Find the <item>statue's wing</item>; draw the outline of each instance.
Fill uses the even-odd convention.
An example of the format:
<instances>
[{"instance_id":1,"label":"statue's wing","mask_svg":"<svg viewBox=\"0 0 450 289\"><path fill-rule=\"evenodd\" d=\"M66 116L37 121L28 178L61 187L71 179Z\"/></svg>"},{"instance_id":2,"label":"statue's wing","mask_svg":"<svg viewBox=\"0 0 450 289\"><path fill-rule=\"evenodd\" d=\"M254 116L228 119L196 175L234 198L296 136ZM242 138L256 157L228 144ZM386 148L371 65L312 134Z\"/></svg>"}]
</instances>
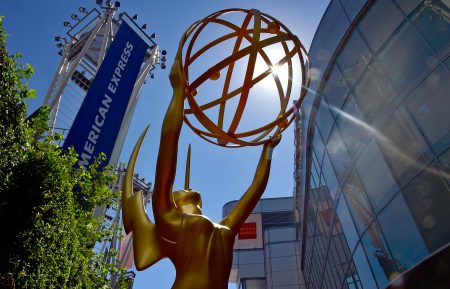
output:
<instances>
[{"instance_id":1,"label":"statue's wing","mask_svg":"<svg viewBox=\"0 0 450 289\"><path fill-rule=\"evenodd\" d=\"M138 270L143 270L149 267L161 259L165 257L161 248L161 241L159 236L157 233L155 224L152 223L146 214L143 199L143 192L141 191L133 195L133 179L135 163L143 140L148 129L148 126L141 135L131 155L125 176L122 195L122 212L124 228L127 234L131 232L133 233L133 248L135 265Z\"/></svg>"}]
</instances>

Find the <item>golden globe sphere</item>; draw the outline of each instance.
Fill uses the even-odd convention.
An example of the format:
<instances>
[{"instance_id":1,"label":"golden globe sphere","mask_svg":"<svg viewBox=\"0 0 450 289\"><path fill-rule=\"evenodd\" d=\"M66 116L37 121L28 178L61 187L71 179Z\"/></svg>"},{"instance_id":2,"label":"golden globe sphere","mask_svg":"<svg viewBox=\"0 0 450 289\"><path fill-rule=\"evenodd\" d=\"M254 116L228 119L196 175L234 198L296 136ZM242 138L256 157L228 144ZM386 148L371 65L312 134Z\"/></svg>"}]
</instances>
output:
<instances>
[{"instance_id":1,"label":"golden globe sphere","mask_svg":"<svg viewBox=\"0 0 450 289\"><path fill-rule=\"evenodd\" d=\"M310 84L310 65L306 50L298 38L282 23L273 17L257 10L235 9L228 9L213 13L201 20L196 22L187 29L180 43L182 54L182 67L187 83L186 101L184 121L194 132L207 141L221 146L230 147L252 146L259 145L280 134L291 124ZM254 127L247 123L245 129L239 129L244 111L258 108L248 108L250 91L268 77L272 78L277 92L271 92L279 101L279 110L274 118ZM271 61L270 46L279 46L283 54L276 62ZM275 72L278 67L285 67L287 76L284 80ZM209 85L222 79L221 86L213 90L203 89ZM258 58L267 67L259 72L255 68ZM290 101L293 88L293 84L299 86L297 97ZM236 80L238 62L245 65ZM203 69L194 69L195 63L203 61ZM297 69L298 75L294 80L294 69ZM210 53L213 49L222 53ZM200 60L208 54L207 60ZM227 104L233 100L235 105ZM215 113L207 114L214 109ZM207 96L201 96L203 91Z\"/></svg>"}]
</instances>

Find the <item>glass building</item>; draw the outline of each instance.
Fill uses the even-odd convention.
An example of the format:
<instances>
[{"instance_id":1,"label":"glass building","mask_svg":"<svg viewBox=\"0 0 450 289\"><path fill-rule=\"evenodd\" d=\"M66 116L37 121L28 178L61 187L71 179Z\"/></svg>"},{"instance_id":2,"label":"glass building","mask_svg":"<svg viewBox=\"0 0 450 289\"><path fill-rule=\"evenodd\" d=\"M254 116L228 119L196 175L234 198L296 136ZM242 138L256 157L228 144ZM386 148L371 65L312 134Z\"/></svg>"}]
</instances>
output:
<instances>
[{"instance_id":1,"label":"glass building","mask_svg":"<svg viewBox=\"0 0 450 289\"><path fill-rule=\"evenodd\" d=\"M230 282L237 284L237 288L242 289L297 289L304 285L303 276L300 270L300 248L297 237L297 224L293 204L293 200L290 196L285 198L277 198L261 199L258 203L250 216L242 226L234 244L233 253L233 262L230 277ZM226 204L223 208L223 216L227 216L232 209L238 201L233 201Z\"/></svg>"},{"instance_id":2,"label":"glass building","mask_svg":"<svg viewBox=\"0 0 450 289\"><path fill-rule=\"evenodd\" d=\"M301 120L297 123L295 187L296 202L299 206L301 225L299 232L301 264L306 288L362 288L366 289L385 288L400 280L398 276L417 267L430 257L449 250L450 240L450 28L450 2L446 0L380 0L376 1L332 0L320 23L309 52L313 69L310 91L303 105ZM450 259L443 271L450 279ZM441 288L450 288L448 283Z\"/></svg>"}]
</instances>

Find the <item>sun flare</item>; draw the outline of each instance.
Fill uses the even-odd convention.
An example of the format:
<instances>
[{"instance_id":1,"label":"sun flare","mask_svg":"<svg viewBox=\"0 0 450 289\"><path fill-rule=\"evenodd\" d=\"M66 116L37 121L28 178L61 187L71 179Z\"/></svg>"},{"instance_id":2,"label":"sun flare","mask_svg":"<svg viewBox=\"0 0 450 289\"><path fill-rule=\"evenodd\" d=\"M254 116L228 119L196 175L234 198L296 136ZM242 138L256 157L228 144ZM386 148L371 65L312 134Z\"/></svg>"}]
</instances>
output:
<instances>
[{"instance_id":1,"label":"sun flare","mask_svg":"<svg viewBox=\"0 0 450 289\"><path fill-rule=\"evenodd\" d=\"M268 75L265 79L260 82L264 87L269 88L276 90L276 86L274 80L274 76L278 77L282 86L284 86L288 81L288 66L286 63L281 65L279 63L285 56L284 51L280 48L276 47L278 48L268 49L267 48L266 52L269 59L270 59L271 65L267 64L262 57L258 57L255 64L255 68L254 77L256 77L264 72L269 71L272 75Z\"/></svg>"}]
</instances>

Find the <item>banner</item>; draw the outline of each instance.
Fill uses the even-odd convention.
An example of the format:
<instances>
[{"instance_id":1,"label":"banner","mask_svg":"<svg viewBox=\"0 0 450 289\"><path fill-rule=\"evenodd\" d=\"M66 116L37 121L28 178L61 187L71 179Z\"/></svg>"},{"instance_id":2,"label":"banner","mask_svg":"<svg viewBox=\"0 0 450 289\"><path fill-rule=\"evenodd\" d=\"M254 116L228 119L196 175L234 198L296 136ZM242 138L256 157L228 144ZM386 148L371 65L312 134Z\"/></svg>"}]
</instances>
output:
<instances>
[{"instance_id":1,"label":"banner","mask_svg":"<svg viewBox=\"0 0 450 289\"><path fill-rule=\"evenodd\" d=\"M126 23L122 22L108 51L89 89L64 143L64 150L72 146L79 155L77 165L85 168L92 163L96 157L103 151L108 159L104 165L108 164L134 85L148 47L147 43Z\"/></svg>"},{"instance_id":2,"label":"banner","mask_svg":"<svg viewBox=\"0 0 450 289\"><path fill-rule=\"evenodd\" d=\"M133 240L131 232L130 234L125 235L121 243L121 245L119 253L119 259L121 262L122 267L127 269L131 269L133 265L134 256L133 251Z\"/></svg>"}]
</instances>

